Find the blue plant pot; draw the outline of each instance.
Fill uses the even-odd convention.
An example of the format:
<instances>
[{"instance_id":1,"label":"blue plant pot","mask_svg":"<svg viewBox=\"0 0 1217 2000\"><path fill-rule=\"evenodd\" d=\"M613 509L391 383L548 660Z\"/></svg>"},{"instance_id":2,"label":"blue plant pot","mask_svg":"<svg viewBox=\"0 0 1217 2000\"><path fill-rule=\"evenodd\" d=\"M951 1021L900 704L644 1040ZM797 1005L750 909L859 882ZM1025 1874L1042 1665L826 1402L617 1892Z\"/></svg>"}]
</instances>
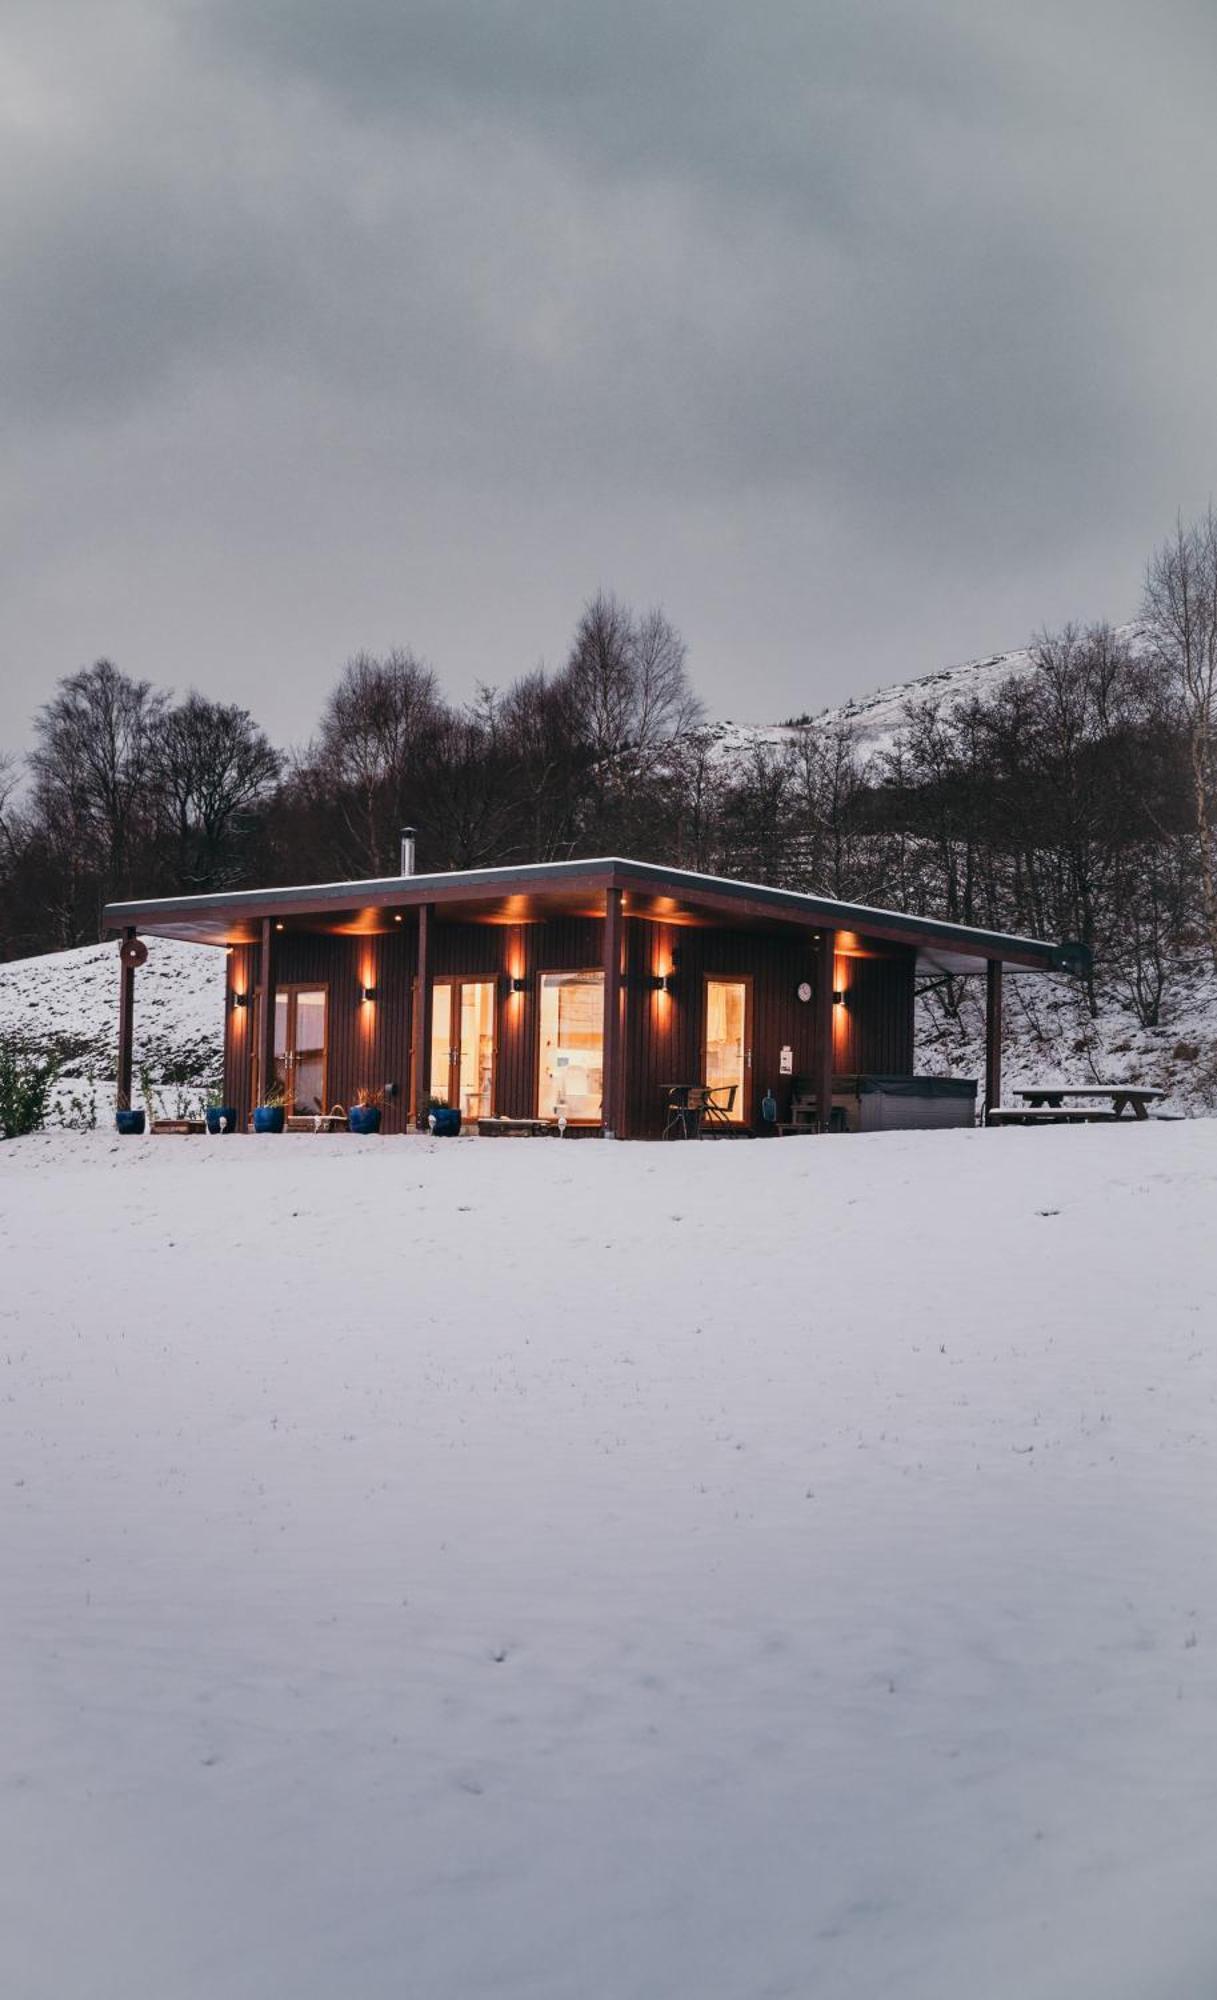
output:
<instances>
[{"instance_id":1,"label":"blue plant pot","mask_svg":"<svg viewBox=\"0 0 1217 2000\"><path fill-rule=\"evenodd\" d=\"M348 1113L348 1127L351 1134L364 1135L374 1134L380 1131L382 1113L379 1106L353 1106Z\"/></svg>"},{"instance_id":2,"label":"blue plant pot","mask_svg":"<svg viewBox=\"0 0 1217 2000\"><path fill-rule=\"evenodd\" d=\"M125 1136L143 1135L146 1128L146 1112L142 1109L116 1110L116 1129L119 1134Z\"/></svg>"},{"instance_id":3,"label":"blue plant pot","mask_svg":"<svg viewBox=\"0 0 1217 2000\"><path fill-rule=\"evenodd\" d=\"M455 1107L443 1107L428 1114L428 1122L434 1117L434 1136L458 1136L461 1129L461 1111Z\"/></svg>"},{"instance_id":4,"label":"blue plant pot","mask_svg":"<svg viewBox=\"0 0 1217 2000\"><path fill-rule=\"evenodd\" d=\"M205 1120L208 1133L214 1135L236 1132L238 1128L238 1113L235 1107L227 1106L210 1106L205 1108Z\"/></svg>"},{"instance_id":5,"label":"blue plant pot","mask_svg":"<svg viewBox=\"0 0 1217 2000\"><path fill-rule=\"evenodd\" d=\"M253 1118L255 1133L283 1133L285 1124L285 1110L283 1106L263 1106L255 1107Z\"/></svg>"}]
</instances>

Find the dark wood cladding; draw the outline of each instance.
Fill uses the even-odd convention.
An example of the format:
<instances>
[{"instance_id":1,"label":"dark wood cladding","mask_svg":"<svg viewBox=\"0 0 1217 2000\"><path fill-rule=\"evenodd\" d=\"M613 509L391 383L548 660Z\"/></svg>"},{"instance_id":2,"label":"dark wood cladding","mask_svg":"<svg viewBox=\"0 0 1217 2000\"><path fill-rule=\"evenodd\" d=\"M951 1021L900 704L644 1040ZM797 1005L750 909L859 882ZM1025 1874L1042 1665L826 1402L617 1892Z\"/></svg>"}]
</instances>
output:
<instances>
[{"instance_id":1,"label":"dark wood cladding","mask_svg":"<svg viewBox=\"0 0 1217 2000\"><path fill-rule=\"evenodd\" d=\"M759 1124L761 1098L771 1087L780 1105L790 1090L790 1079L780 1076L781 1047L791 1046L794 1072L806 1074L813 1068L814 1008L797 997L800 983L816 983L819 960L812 935L791 940L739 930L713 930L629 922L626 1027L626 1136L656 1136L663 1130L665 1086L702 1080L704 1073L705 987L707 975L752 979L751 1066L746 1089L745 1124ZM648 990L647 980L668 975L670 991Z\"/></svg>"},{"instance_id":2,"label":"dark wood cladding","mask_svg":"<svg viewBox=\"0 0 1217 2000\"><path fill-rule=\"evenodd\" d=\"M913 1071L915 957L911 954L888 958L837 958L836 983L844 998L834 1010L834 1070L839 1074L866 1073L882 1075L907 1075Z\"/></svg>"},{"instance_id":3,"label":"dark wood cladding","mask_svg":"<svg viewBox=\"0 0 1217 2000\"><path fill-rule=\"evenodd\" d=\"M384 1130L406 1130L411 1122L411 1027L417 954L417 919L412 912L393 934L353 936L285 931L274 939L276 983L282 985L316 984L327 991L326 1101L349 1107L359 1088L393 1089L384 1101ZM601 963L602 925L593 919L574 919L520 926L430 923L429 981L453 977L496 979L496 1111L512 1116L535 1115L538 1057L537 977L541 971L595 969ZM248 993L250 1005L235 1010L228 1000L225 1019L225 1092L245 1123L251 1111L252 1057L256 1032L260 948L252 945L233 947L228 955L228 991ZM524 993L506 990L512 977L526 980ZM362 1000L363 987L373 987L375 1000Z\"/></svg>"},{"instance_id":4,"label":"dark wood cladding","mask_svg":"<svg viewBox=\"0 0 1217 2000\"><path fill-rule=\"evenodd\" d=\"M817 994L825 977L844 990L845 1004L832 1009L835 1070L909 1074L913 1051L914 953L842 958L823 973L816 934L678 925L626 917L624 931L617 1130L625 1137L657 1136L663 1129L665 1085L702 1080L704 1072L705 984L708 975L751 980L751 1068L746 1089L745 1124L759 1125L761 1098L771 1089L784 1118L792 1082L781 1074L781 1050L790 1046L794 1075L815 1073L818 1006L797 997L803 981ZM417 913L410 910L388 935L340 935L286 930L273 939L275 979L280 985L318 984L328 991L326 1101L350 1107L359 1088L393 1087L384 1104L384 1130L401 1131L411 1123L411 1040L417 949ZM598 970L604 965L604 920L574 916L521 924L444 922L440 910L429 924L428 979L493 977L496 984L496 1112L517 1118L536 1115L538 1086L539 975L547 971ZM243 945L228 952L228 992L247 992L250 1006L226 1009L226 1093L245 1123L251 1109L251 1054L258 1026L253 998L259 982L259 946ZM656 976L669 978L669 991L652 988Z\"/></svg>"}]
</instances>

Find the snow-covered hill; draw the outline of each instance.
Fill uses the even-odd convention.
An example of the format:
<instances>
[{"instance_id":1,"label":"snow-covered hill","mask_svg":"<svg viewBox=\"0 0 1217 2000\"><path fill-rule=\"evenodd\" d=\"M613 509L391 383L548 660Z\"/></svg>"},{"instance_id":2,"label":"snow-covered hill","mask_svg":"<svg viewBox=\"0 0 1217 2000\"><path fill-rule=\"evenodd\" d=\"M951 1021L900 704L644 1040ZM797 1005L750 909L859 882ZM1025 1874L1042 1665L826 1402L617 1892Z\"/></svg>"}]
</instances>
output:
<instances>
[{"instance_id":1,"label":"snow-covered hill","mask_svg":"<svg viewBox=\"0 0 1217 2000\"><path fill-rule=\"evenodd\" d=\"M103 1117L112 1109L117 1042L119 967L117 942L106 943L0 964L0 1035L35 1053L56 1052L64 1063L58 1101L63 1115L70 1115L74 1099L79 1117L88 1118L90 1105ZM161 1088L170 1109L179 1089L196 1096L218 1078L222 1065L224 953L214 949L154 938L148 940L149 959L137 975L135 1022L135 1063Z\"/></svg>"},{"instance_id":2,"label":"snow-covered hill","mask_svg":"<svg viewBox=\"0 0 1217 2000\"><path fill-rule=\"evenodd\" d=\"M848 723L863 757L878 756L890 750L910 711L933 704L952 706L974 698L992 696L1004 682L1031 673L1034 663L1032 650L1027 647L947 667L920 678L888 686L871 694L819 712L810 718L814 726L826 729ZM794 725L722 722L711 729L723 757L744 752L758 745L780 745L798 733ZM1143 627L1135 622L1117 628L1117 635L1135 649L1143 643Z\"/></svg>"}]
</instances>

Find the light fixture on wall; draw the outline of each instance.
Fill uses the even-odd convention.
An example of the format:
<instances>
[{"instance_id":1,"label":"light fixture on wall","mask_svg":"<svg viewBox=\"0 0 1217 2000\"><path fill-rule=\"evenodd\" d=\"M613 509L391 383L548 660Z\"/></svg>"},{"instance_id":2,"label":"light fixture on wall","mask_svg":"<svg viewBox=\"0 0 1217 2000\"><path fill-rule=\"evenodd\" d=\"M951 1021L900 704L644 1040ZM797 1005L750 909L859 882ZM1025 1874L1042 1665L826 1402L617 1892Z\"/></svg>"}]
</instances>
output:
<instances>
[{"instance_id":1,"label":"light fixture on wall","mask_svg":"<svg viewBox=\"0 0 1217 2000\"><path fill-rule=\"evenodd\" d=\"M662 991L665 987L665 980L663 975L655 974L646 978L644 983L651 991Z\"/></svg>"},{"instance_id":2,"label":"light fixture on wall","mask_svg":"<svg viewBox=\"0 0 1217 2000\"><path fill-rule=\"evenodd\" d=\"M526 992L528 985L527 977L521 976L512 976L510 979L510 991L517 994Z\"/></svg>"},{"instance_id":3,"label":"light fixture on wall","mask_svg":"<svg viewBox=\"0 0 1217 2000\"><path fill-rule=\"evenodd\" d=\"M248 1007L249 997L247 993L239 991L234 991L231 996L231 1006L234 1011Z\"/></svg>"},{"instance_id":4,"label":"light fixture on wall","mask_svg":"<svg viewBox=\"0 0 1217 2000\"><path fill-rule=\"evenodd\" d=\"M846 1001L846 995L844 990L840 989L835 989L832 994L832 999L834 1006L844 1006Z\"/></svg>"},{"instance_id":5,"label":"light fixture on wall","mask_svg":"<svg viewBox=\"0 0 1217 2000\"><path fill-rule=\"evenodd\" d=\"M367 1003L373 1002L376 998L377 990L374 985L362 985L360 989L361 997L362 1002Z\"/></svg>"},{"instance_id":6,"label":"light fixture on wall","mask_svg":"<svg viewBox=\"0 0 1217 2000\"><path fill-rule=\"evenodd\" d=\"M282 933L284 929L284 925L282 921L277 921L275 925L275 930Z\"/></svg>"}]
</instances>

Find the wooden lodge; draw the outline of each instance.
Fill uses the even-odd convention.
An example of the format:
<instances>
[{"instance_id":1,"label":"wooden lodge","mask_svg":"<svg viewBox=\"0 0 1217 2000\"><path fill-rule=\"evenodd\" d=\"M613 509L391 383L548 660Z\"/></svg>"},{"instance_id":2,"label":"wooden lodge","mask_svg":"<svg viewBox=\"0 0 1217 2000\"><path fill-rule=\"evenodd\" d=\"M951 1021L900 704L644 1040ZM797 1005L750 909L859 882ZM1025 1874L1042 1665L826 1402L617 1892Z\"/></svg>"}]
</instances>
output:
<instances>
[{"instance_id":1,"label":"wooden lodge","mask_svg":"<svg viewBox=\"0 0 1217 2000\"><path fill-rule=\"evenodd\" d=\"M821 1128L843 1077L912 1077L915 981L945 973L985 976L987 996L986 1102L999 1103L1002 970L1079 970L1079 949L628 860L602 859L160 899L109 905L105 924L122 937L118 1103L130 1104L134 1009L142 935L194 941L226 952L225 1093L244 1130L270 1076L283 1087L290 1113L350 1105L362 1089L383 1095L384 1130L424 1125L433 1100L461 1106L467 1127L495 1120L534 1121L626 1139L661 1136L674 1087L711 1084L730 1128L745 1133L785 1120L797 1089L818 1106Z\"/></svg>"}]
</instances>

